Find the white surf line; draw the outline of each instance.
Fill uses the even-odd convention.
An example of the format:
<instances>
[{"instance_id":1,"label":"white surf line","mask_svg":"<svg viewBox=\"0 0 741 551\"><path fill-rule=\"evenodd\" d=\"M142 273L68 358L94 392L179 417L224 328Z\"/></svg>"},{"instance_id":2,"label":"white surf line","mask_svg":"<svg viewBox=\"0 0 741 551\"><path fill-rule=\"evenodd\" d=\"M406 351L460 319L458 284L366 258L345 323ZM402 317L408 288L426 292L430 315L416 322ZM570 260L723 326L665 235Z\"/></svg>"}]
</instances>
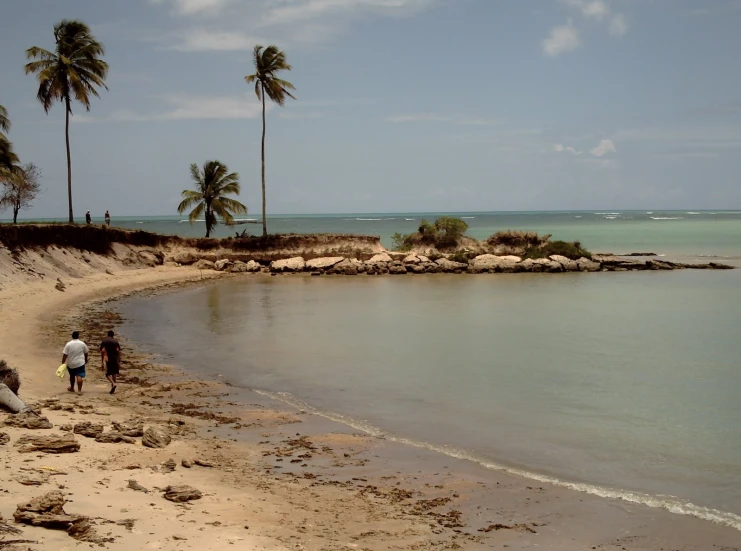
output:
<instances>
[{"instance_id":1,"label":"white surf line","mask_svg":"<svg viewBox=\"0 0 741 551\"><path fill-rule=\"evenodd\" d=\"M675 514L692 516L741 531L741 516L728 512L696 505L672 496L659 496L583 483L570 482L546 475L509 467L479 458L462 450L447 446L441 446L388 434L379 428L356 419L336 413L319 410L298 399L289 393L277 393L251 388L256 393L288 404L301 410L345 425L375 437L419 448L434 451L458 459L474 462L489 470L494 470L600 497L620 500L666 510Z\"/></svg>"}]
</instances>

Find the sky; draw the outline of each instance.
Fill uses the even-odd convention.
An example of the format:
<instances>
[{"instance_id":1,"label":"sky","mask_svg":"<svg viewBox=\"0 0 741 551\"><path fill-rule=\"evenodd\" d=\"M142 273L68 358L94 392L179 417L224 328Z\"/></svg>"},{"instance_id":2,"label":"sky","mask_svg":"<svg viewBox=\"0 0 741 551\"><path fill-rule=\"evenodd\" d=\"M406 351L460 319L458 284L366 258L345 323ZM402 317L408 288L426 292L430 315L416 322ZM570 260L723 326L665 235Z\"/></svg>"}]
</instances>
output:
<instances>
[{"instance_id":1,"label":"sky","mask_svg":"<svg viewBox=\"0 0 741 551\"><path fill-rule=\"evenodd\" d=\"M190 186L189 165L217 159L241 175L242 199L254 216L260 212L260 106L244 76L251 73L254 44L277 44L294 68L283 76L295 85L297 100L270 107L267 116L267 213L449 212L523 210L652 209L741 209L741 32L741 0L126 0L3 0L0 22L0 104L7 108L13 124L9 136L22 160L40 166L44 191L24 217L63 217L67 216L64 108L56 103L47 115L36 99L37 81L23 72L27 47L53 48L53 25L61 19L83 19L105 46L109 66L108 87L87 111L80 105L73 106L71 138L75 214L152 215L175 215L181 191Z\"/></svg>"}]
</instances>

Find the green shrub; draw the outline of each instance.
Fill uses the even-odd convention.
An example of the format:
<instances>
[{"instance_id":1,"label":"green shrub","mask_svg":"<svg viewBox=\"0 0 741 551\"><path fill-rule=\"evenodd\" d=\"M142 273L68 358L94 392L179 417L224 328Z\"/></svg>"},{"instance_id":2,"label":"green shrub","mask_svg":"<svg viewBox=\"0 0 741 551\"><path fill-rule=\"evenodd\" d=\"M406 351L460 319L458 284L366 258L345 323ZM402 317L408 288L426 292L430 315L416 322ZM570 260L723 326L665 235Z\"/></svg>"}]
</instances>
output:
<instances>
[{"instance_id":1,"label":"green shrub","mask_svg":"<svg viewBox=\"0 0 741 551\"><path fill-rule=\"evenodd\" d=\"M461 219L444 216L436 220L435 225L437 232L436 244L443 247L450 246L455 246L467 230L469 225Z\"/></svg>"},{"instance_id":2,"label":"green shrub","mask_svg":"<svg viewBox=\"0 0 741 551\"><path fill-rule=\"evenodd\" d=\"M572 242L558 241L550 241L540 246L534 246L527 248L523 256L526 260L528 258L532 259L545 258L555 255L560 255L573 260L577 260L582 257L592 259L592 254L588 251L583 249L579 241Z\"/></svg>"},{"instance_id":3,"label":"green shrub","mask_svg":"<svg viewBox=\"0 0 741 551\"><path fill-rule=\"evenodd\" d=\"M392 249L396 251L403 252L409 251L413 246L412 237L413 239L414 234L402 234L397 232L392 235Z\"/></svg>"},{"instance_id":4,"label":"green shrub","mask_svg":"<svg viewBox=\"0 0 741 551\"><path fill-rule=\"evenodd\" d=\"M492 247L501 246L513 248L521 248L538 247L543 245L548 242L551 236L550 234L539 236L536 232L516 230L506 230L497 232L487 239L486 243Z\"/></svg>"},{"instance_id":5,"label":"green shrub","mask_svg":"<svg viewBox=\"0 0 741 551\"><path fill-rule=\"evenodd\" d=\"M440 217L434 224L422 219L417 232L412 234L403 234L397 233L392 236L393 248L398 251L405 252L410 250L416 246L428 246L438 248L448 248L455 247L468 228L467 223L460 219L448 217Z\"/></svg>"}]
</instances>

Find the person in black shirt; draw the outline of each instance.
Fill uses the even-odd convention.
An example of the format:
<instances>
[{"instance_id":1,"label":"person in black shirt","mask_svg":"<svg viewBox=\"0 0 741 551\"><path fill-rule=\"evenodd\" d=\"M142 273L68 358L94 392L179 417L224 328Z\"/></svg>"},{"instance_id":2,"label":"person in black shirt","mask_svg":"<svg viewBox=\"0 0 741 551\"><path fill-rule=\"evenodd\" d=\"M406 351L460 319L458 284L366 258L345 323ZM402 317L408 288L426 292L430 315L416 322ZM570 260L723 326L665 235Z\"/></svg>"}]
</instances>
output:
<instances>
[{"instance_id":1,"label":"person in black shirt","mask_svg":"<svg viewBox=\"0 0 741 551\"><path fill-rule=\"evenodd\" d=\"M106 373L106 377L111 384L110 394L114 394L117 387L117 375L119 374L120 358L120 352L121 350L119 342L115 339L113 331L108 331L108 336L102 341L100 345L102 368Z\"/></svg>"}]
</instances>

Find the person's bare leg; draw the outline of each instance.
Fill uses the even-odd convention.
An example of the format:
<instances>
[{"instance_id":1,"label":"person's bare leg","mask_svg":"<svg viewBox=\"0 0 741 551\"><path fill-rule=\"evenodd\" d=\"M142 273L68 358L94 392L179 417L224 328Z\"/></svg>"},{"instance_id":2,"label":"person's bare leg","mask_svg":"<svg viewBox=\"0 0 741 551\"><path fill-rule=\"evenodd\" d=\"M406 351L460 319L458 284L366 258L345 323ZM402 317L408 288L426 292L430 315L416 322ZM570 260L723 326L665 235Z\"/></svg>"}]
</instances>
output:
<instances>
[{"instance_id":1,"label":"person's bare leg","mask_svg":"<svg viewBox=\"0 0 741 551\"><path fill-rule=\"evenodd\" d=\"M115 373L108 377L109 381L111 381L111 387L110 394L114 394L117 387L117 376Z\"/></svg>"},{"instance_id":2,"label":"person's bare leg","mask_svg":"<svg viewBox=\"0 0 741 551\"><path fill-rule=\"evenodd\" d=\"M76 377L78 392L79 394L80 392L81 394L84 381L85 380L81 377Z\"/></svg>"}]
</instances>

